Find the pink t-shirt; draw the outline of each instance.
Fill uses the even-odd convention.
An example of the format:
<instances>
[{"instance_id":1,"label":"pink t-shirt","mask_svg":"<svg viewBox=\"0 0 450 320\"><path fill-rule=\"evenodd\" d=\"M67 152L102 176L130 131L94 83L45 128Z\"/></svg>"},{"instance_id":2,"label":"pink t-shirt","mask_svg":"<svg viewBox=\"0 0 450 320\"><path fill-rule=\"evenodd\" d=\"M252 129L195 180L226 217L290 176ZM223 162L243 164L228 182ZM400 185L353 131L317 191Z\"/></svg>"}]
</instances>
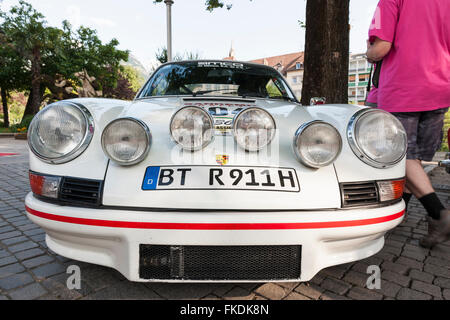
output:
<instances>
[{"instance_id":1,"label":"pink t-shirt","mask_svg":"<svg viewBox=\"0 0 450 320\"><path fill-rule=\"evenodd\" d=\"M378 89L376 87L372 86L372 87L369 93L368 93L366 101L369 103L377 104L378 102Z\"/></svg>"},{"instance_id":2,"label":"pink t-shirt","mask_svg":"<svg viewBox=\"0 0 450 320\"><path fill-rule=\"evenodd\" d=\"M410 112L434 110L450 106L450 0L380 0L369 31L369 40L373 42L376 37L393 44L389 53L384 57L380 75L378 95L378 107L390 112Z\"/></svg>"}]
</instances>

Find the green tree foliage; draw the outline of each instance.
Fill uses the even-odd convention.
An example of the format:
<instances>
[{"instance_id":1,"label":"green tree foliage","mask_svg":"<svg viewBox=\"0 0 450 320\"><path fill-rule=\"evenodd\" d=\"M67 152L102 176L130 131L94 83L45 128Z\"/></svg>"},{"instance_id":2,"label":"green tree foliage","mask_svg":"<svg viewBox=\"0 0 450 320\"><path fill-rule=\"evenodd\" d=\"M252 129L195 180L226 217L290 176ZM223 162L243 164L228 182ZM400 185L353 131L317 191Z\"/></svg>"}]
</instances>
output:
<instances>
[{"instance_id":1,"label":"green tree foliage","mask_svg":"<svg viewBox=\"0 0 450 320\"><path fill-rule=\"evenodd\" d=\"M35 114L39 109L46 91L50 91L54 97L61 99L69 98L77 94L71 89L74 84L81 84L76 73L85 72L91 77L95 77L100 89L115 87L122 71L121 61L128 61L129 51L117 50L118 42L115 38L108 43L102 43L95 30L82 26L75 31L67 21L63 22L62 28L48 27L43 15L35 10L31 5L23 0L19 0L19 5L12 8L9 13L0 12L1 23L0 27L2 31L0 55L2 60L8 58L7 49L17 63L11 65L11 69L0 73L0 86L5 73L16 73L18 80L14 80L13 89L29 91L29 97L24 115Z\"/></svg>"}]
</instances>

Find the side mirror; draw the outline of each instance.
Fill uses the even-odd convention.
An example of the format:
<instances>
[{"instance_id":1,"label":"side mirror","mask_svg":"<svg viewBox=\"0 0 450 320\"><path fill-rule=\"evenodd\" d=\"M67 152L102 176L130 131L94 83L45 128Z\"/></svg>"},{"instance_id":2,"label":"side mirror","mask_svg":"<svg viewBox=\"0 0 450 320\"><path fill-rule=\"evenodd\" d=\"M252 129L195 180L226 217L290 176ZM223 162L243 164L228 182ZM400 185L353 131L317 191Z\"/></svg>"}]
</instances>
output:
<instances>
[{"instance_id":1,"label":"side mirror","mask_svg":"<svg viewBox=\"0 0 450 320\"><path fill-rule=\"evenodd\" d=\"M326 103L326 98L324 97L314 97L310 99L310 104L311 106L318 105L322 105Z\"/></svg>"}]
</instances>

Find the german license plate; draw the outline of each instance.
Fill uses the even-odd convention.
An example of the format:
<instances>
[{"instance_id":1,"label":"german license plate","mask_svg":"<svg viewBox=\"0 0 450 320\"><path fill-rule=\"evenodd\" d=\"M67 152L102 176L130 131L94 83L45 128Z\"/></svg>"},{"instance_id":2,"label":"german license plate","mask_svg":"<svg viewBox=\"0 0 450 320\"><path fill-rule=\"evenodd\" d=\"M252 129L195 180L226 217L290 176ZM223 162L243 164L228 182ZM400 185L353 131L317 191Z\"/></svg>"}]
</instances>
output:
<instances>
[{"instance_id":1,"label":"german license plate","mask_svg":"<svg viewBox=\"0 0 450 320\"><path fill-rule=\"evenodd\" d=\"M268 191L299 192L300 188L297 175L295 170L291 168L267 167L216 166L149 166L146 170L142 186L142 190L255 190Z\"/></svg>"}]
</instances>

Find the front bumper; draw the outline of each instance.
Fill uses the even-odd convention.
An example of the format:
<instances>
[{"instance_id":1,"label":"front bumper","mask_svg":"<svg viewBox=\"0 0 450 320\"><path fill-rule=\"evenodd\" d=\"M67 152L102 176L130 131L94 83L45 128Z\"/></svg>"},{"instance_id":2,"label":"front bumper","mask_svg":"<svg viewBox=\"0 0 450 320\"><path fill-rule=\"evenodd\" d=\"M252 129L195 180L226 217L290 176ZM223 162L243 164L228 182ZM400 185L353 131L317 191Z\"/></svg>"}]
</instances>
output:
<instances>
[{"instance_id":1,"label":"front bumper","mask_svg":"<svg viewBox=\"0 0 450 320\"><path fill-rule=\"evenodd\" d=\"M299 278L285 281L308 281L323 268L366 258L378 252L384 246L384 234L402 221L405 208L403 201L388 206L377 208L359 208L340 210L280 212L176 212L135 211L106 209L96 209L61 206L40 201L30 193L25 200L28 217L47 232L46 240L48 247L55 252L72 259L106 266L116 269L131 281L153 281L139 277L139 248L140 244L155 245L186 246L256 246L301 245L301 273ZM167 282L200 282L181 280L159 280ZM249 278L240 282L257 282ZM272 280L265 278L264 282Z\"/></svg>"}]
</instances>

